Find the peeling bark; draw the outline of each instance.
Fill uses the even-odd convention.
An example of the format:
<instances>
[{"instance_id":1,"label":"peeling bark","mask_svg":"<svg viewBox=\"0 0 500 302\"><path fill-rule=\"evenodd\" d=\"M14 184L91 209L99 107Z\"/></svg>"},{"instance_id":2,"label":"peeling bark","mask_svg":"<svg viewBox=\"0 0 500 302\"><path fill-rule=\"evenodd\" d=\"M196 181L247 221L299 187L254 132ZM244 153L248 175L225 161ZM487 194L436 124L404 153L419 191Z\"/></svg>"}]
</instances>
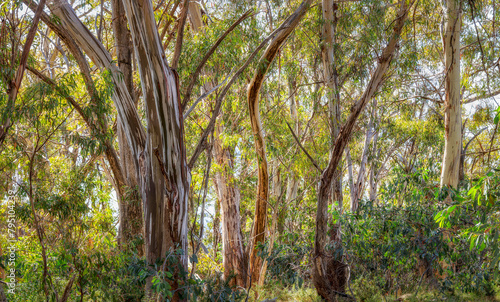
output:
<instances>
[{"instance_id":1,"label":"peeling bark","mask_svg":"<svg viewBox=\"0 0 500 302\"><path fill-rule=\"evenodd\" d=\"M147 141L145 150L141 155L141 173L140 178L142 199L144 203L146 255L150 263L163 258L167 250L180 248L184 251L179 260L183 267L187 270L187 229L188 199L190 180L190 173L187 165L185 148L183 138L184 134L182 112L181 114L178 76L168 65L159 37L154 17L152 3L147 0L125 0L124 5L131 32L142 85L143 95L145 99L147 124ZM178 284L174 281L173 288L177 288Z\"/></svg>"},{"instance_id":2,"label":"peeling bark","mask_svg":"<svg viewBox=\"0 0 500 302\"><path fill-rule=\"evenodd\" d=\"M189 189L190 175L187 167L185 149L183 139L183 121L180 107L179 86L177 74L169 68L160 43L151 2L147 1L124 1L125 10L131 31L146 105L147 133L143 129L136 109L120 70L112 62L110 55L101 44L80 21L69 4L63 0L55 0L50 6L51 11L59 18L61 25L85 51L98 67L109 70L115 85L113 99L131 150L144 208L146 255L148 262L152 263L163 258L167 250L180 248L185 252L179 259L180 265L187 269L187 201ZM176 281L173 287L174 291L179 286ZM173 299L179 299L176 294Z\"/></svg>"},{"instance_id":3,"label":"peeling bark","mask_svg":"<svg viewBox=\"0 0 500 302\"><path fill-rule=\"evenodd\" d=\"M48 5L53 15L57 16L59 20L59 24L67 36L68 35L76 42L99 68L107 70L111 73L112 79L115 85L112 98L122 122L127 138L131 147L134 158L134 165L138 175L139 167L139 163L138 158L145 145L146 135L131 97L123 80L122 73L113 62L111 56L100 42L77 17L72 7L64 0L55 0Z\"/></svg>"},{"instance_id":4,"label":"peeling bark","mask_svg":"<svg viewBox=\"0 0 500 302\"><path fill-rule=\"evenodd\" d=\"M143 237L144 228L143 221L142 205L137 178L135 171L133 155L125 134L120 116L117 116L117 135L120 154L120 159L121 169L125 177L125 182L126 186L119 198L119 205L120 223L118 233L118 237L121 245L126 246L134 240ZM112 0L113 23L112 21L118 66L120 70L123 74L123 78L128 91L134 101L134 105L137 106L137 97L134 92L133 80L131 36L127 26L127 21L123 4L121 0ZM137 246L137 251L139 255L143 255L144 251L143 244Z\"/></svg>"}]
</instances>

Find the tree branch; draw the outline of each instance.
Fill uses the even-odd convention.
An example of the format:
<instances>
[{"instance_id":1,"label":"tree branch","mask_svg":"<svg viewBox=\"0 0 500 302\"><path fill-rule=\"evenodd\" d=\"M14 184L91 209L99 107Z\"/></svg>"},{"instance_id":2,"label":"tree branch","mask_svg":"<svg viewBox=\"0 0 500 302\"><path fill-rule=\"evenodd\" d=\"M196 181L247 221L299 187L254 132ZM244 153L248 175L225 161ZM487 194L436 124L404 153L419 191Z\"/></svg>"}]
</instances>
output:
<instances>
[{"instance_id":1,"label":"tree branch","mask_svg":"<svg viewBox=\"0 0 500 302\"><path fill-rule=\"evenodd\" d=\"M40 18L42 13L45 6L46 0L41 0L36 8L34 17L24 45L20 60L20 63L16 72L15 78L8 84L8 100L6 110L3 115L2 119L3 123L0 127L0 146L1 146L7 134L8 130L11 126L10 115L13 111L15 105L15 101L18 93L21 86L21 83L27 63L29 52L35 36Z\"/></svg>"},{"instance_id":2,"label":"tree branch","mask_svg":"<svg viewBox=\"0 0 500 302\"><path fill-rule=\"evenodd\" d=\"M184 113L183 118L185 120L198 104L198 103L216 90L224 84L226 84L225 83L229 77L229 74L223 81L223 82L216 86L211 89L210 91L206 92L200 96L190 108Z\"/></svg>"},{"instance_id":3,"label":"tree branch","mask_svg":"<svg viewBox=\"0 0 500 302\"><path fill-rule=\"evenodd\" d=\"M317 170L318 170L321 174L322 170L317 163L301 144L300 141L287 121L285 121L290 131L298 145L306 155Z\"/></svg>"},{"instance_id":4,"label":"tree branch","mask_svg":"<svg viewBox=\"0 0 500 302\"><path fill-rule=\"evenodd\" d=\"M183 39L185 23L186 23L187 16L189 4L189 0L184 0L183 5L181 12L180 18L180 22L178 27L176 43L175 45L173 57L171 63L173 69L177 69L180 56L182 48Z\"/></svg>"},{"instance_id":5,"label":"tree branch","mask_svg":"<svg viewBox=\"0 0 500 302\"><path fill-rule=\"evenodd\" d=\"M190 99L194 86L198 79L198 77L202 69L208 60L212 55L221 43L227 36L231 32L243 21L251 15L252 10L248 10L225 31L212 46L204 56L193 73L192 73L190 77L190 81L186 90L186 92L182 102L182 109L184 110L188 103Z\"/></svg>"},{"instance_id":6,"label":"tree branch","mask_svg":"<svg viewBox=\"0 0 500 302\"><path fill-rule=\"evenodd\" d=\"M273 32L266 38L260 44L248 58L246 61L238 70L233 76L229 82L218 97L216 101L215 107L210 121L207 127L204 131L189 161L188 165L191 170L199 156L204 150L206 147L206 142L208 135L212 132L223 101L227 93L232 85L241 74L248 66L259 52L267 43L270 40L280 31L283 29L280 27Z\"/></svg>"}]
</instances>

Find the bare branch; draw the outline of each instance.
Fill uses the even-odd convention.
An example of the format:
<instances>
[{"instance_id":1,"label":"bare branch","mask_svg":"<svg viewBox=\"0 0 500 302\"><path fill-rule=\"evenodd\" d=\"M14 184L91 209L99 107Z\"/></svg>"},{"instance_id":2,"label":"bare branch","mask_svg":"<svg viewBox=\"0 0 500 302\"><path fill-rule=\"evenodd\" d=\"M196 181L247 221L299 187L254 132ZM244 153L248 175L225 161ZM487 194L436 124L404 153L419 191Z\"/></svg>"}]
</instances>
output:
<instances>
[{"instance_id":1,"label":"bare branch","mask_svg":"<svg viewBox=\"0 0 500 302\"><path fill-rule=\"evenodd\" d=\"M480 96L478 96L463 100L462 103L463 104L468 104L477 101L485 99L494 97L500 95L500 89L495 91L494 91L490 93Z\"/></svg>"},{"instance_id":2,"label":"bare branch","mask_svg":"<svg viewBox=\"0 0 500 302\"><path fill-rule=\"evenodd\" d=\"M302 145L299 139L296 135L291 127L287 121L285 121L290 131L298 145L306 155L317 170L318 170L321 174L322 170L317 163L312 157L306 150Z\"/></svg>"},{"instance_id":3,"label":"bare branch","mask_svg":"<svg viewBox=\"0 0 500 302\"><path fill-rule=\"evenodd\" d=\"M210 91L206 92L200 96L190 108L183 114L184 121L199 103L202 100L212 93L220 87L225 84L225 83L229 77L229 74L223 81L223 82L216 86L211 89Z\"/></svg>"}]
</instances>

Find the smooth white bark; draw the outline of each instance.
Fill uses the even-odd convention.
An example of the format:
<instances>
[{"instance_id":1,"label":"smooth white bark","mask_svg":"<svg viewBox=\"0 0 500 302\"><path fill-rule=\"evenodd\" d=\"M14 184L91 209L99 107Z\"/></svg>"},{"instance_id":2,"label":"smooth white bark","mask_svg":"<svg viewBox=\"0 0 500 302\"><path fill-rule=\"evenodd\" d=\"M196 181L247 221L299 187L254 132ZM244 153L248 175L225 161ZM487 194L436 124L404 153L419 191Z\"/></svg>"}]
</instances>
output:
<instances>
[{"instance_id":1,"label":"smooth white bark","mask_svg":"<svg viewBox=\"0 0 500 302\"><path fill-rule=\"evenodd\" d=\"M445 101L445 146L442 165L441 182L441 187L446 186L457 188L459 181L460 158L462 139L460 80L460 46L461 10L459 0L447 0L445 8L446 22L443 43L444 43L445 63L445 90L446 94Z\"/></svg>"}]
</instances>

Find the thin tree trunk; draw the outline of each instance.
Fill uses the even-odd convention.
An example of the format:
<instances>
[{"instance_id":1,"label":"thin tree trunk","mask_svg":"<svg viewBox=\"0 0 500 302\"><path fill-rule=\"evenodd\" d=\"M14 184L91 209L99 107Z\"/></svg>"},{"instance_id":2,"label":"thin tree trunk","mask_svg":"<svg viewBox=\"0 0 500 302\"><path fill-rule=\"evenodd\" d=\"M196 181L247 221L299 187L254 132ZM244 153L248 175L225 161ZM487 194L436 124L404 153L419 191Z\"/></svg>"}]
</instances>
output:
<instances>
[{"instance_id":1,"label":"thin tree trunk","mask_svg":"<svg viewBox=\"0 0 500 302\"><path fill-rule=\"evenodd\" d=\"M385 80L384 76L391 62L395 52L409 8L405 1L401 1L394 26L392 35L387 45L378 60L377 66L361 98L352 106L351 113L342 128L335 142L328 166L322 173L318 186L318 203L316 219L316 232L313 256L313 272L312 274L313 282L320 296L327 301L335 301L338 292L344 292L347 279L347 274L346 265L334 258L332 254L324 248L329 244L327 237L328 204L333 180L344 150L348 142L356 122L361 113L375 93ZM337 248L341 248L340 242L332 239L340 238L340 234L331 239ZM333 230L332 234L338 233L338 230Z\"/></svg>"},{"instance_id":2,"label":"thin tree trunk","mask_svg":"<svg viewBox=\"0 0 500 302\"><path fill-rule=\"evenodd\" d=\"M376 170L377 162L380 158L376 157L372 159L370 171L369 182L370 186L369 193L369 200L375 203L376 201L377 192L378 188L378 182ZM373 154L375 155L380 152L378 152L377 148L379 133L379 131L375 131L375 134L373 140ZM380 170L383 167L379 167Z\"/></svg>"},{"instance_id":3,"label":"thin tree trunk","mask_svg":"<svg viewBox=\"0 0 500 302\"><path fill-rule=\"evenodd\" d=\"M218 133L215 137L214 144L215 159L221 168L216 174L215 178L217 183L218 195L221 204L222 214L222 229L223 251L224 279L228 279L232 275L236 276L230 283L245 288L248 277L247 274L247 266L248 262L241 234L240 203L240 192L233 175L234 165L234 157L230 148L222 145L222 141L218 138L222 131L220 124L217 128Z\"/></svg>"},{"instance_id":4,"label":"thin tree trunk","mask_svg":"<svg viewBox=\"0 0 500 302\"><path fill-rule=\"evenodd\" d=\"M331 145L330 152L333 152L333 147L340 130L341 124L340 120L341 116L340 111L340 88L338 74L338 58L335 53L335 46L337 45L336 36L337 25L338 19L337 15L338 5L332 0L323 0L322 9L324 22L322 28L322 45L321 43L323 71L328 102L329 113L330 117ZM338 202L338 207L341 211L343 207L342 180L342 167L339 165L332 184L333 198L333 202Z\"/></svg>"},{"instance_id":5,"label":"thin tree trunk","mask_svg":"<svg viewBox=\"0 0 500 302\"><path fill-rule=\"evenodd\" d=\"M296 83L295 79L289 78L288 82L289 84L289 92L290 110L290 114L293 120L294 124L294 130L298 138L301 134L297 109L298 105L295 97ZM293 168L288 173L287 181L287 185L285 194L285 205L290 205L291 202L297 198L299 180ZM284 217L281 216L286 216L287 211L283 210L278 218L278 231L281 235L284 229Z\"/></svg>"},{"instance_id":6,"label":"thin tree trunk","mask_svg":"<svg viewBox=\"0 0 500 302\"><path fill-rule=\"evenodd\" d=\"M257 255L257 246L265 241L265 231L267 216L267 204L269 196L269 177L263 130L259 110L259 95L261 87L268 69L280 48L305 14L313 0L304 0L291 16L286 19L280 27L280 29L270 43L257 65L258 67L248 87L247 97L248 101L250 119L255 142L255 146L258 164L258 180L257 197L255 210L253 236L253 240L250 258L250 267L251 277L250 282L258 282L260 278L260 270L262 263L262 258Z\"/></svg>"},{"instance_id":7,"label":"thin tree trunk","mask_svg":"<svg viewBox=\"0 0 500 302\"><path fill-rule=\"evenodd\" d=\"M359 205L359 201L362 197L364 189L365 178L366 170L366 166L368 162L369 149L372 139L374 135L374 117L376 110L377 103L375 98L373 102L373 106L372 111L366 131L364 146L360 164L360 166L356 183L354 184L353 197L351 201L351 212L356 213Z\"/></svg>"},{"instance_id":8,"label":"thin tree trunk","mask_svg":"<svg viewBox=\"0 0 500 302\"><path fill-rule=\"evenodd\" d=\"M272 172L272 187L271 196L275 201L274 208L273 206L272 213L271 225L268 232L269 234L269 242L267 250L267 255L271 254L273 250L275 241L278 233L278 227L279 217L282 195L282 186L280 170L279 161L273 165ZM261 267L260 275L261 277L258 284L260 286L264 286L265 277L267 270L268 262L265 258Z\"/></svg>"},{"instance_id":9,"label":"thin tree trunk","mask_svg":"<svg viewBox=\"0 0 500 302\"><path fill-rule=\"evenodd\" d=\"M350 151L349 145L347 145L345 150L346 154L346 159L348 171L348 181L350 192L350 197L351 205L354 199L354 190L355 192L354 184L353 165L352 159Z\"/></svg>"},{"instance_id":10,"label":"thin tree trunk","mask_svg":"<svg viewBox=\"0 0 500 302\"><path fill-rule=\"evenodd\" d=\"M460 70L460 45L461 11L460 1L456 0L446 0L445 13L446 22L443 42L445 62L445 90L446 94L445 99L445 145L442 168L440 187L450 186L448 187L457 188L459 182L460 154L462 148L461 119Z\"/></svg>"},{"instance_id":11,"label":"thin tree trunk","mask_svg":"<svg viewBox=\"0 0 500 302\"><path fill-rule=\"evenodd\" d=\"M7 82L7 93L8 99L7 101L6 112L2 114L0 122L0 146L2 145L8 133L8 129L12 126L10 118L11 113L14 111L15 103L22 81L27 64L30 49L37 31L38 25L45 6L46 0L41 0L36 9L34 9L35 14L34 15L31 26L26 37L26 40L20 58L20 63L14 76L8 84Z\"/></svg>"},{"instance_id":12,"label":"thin tree trunk","mask_svg":"<svg viewBox=\"0 0 500 302\"><path fill-rule=\"evenodd\" d=\"M218 196L215 206L215 213L213 223L213 259L217 260L219 242L221 241L220 223L221 218L220 215L221 208L220 204L221 204L220 196ZM214 178L214 182L216 187L216 191L219 192L218 185L215 179Z\"/></svg>"}]
</instances>

